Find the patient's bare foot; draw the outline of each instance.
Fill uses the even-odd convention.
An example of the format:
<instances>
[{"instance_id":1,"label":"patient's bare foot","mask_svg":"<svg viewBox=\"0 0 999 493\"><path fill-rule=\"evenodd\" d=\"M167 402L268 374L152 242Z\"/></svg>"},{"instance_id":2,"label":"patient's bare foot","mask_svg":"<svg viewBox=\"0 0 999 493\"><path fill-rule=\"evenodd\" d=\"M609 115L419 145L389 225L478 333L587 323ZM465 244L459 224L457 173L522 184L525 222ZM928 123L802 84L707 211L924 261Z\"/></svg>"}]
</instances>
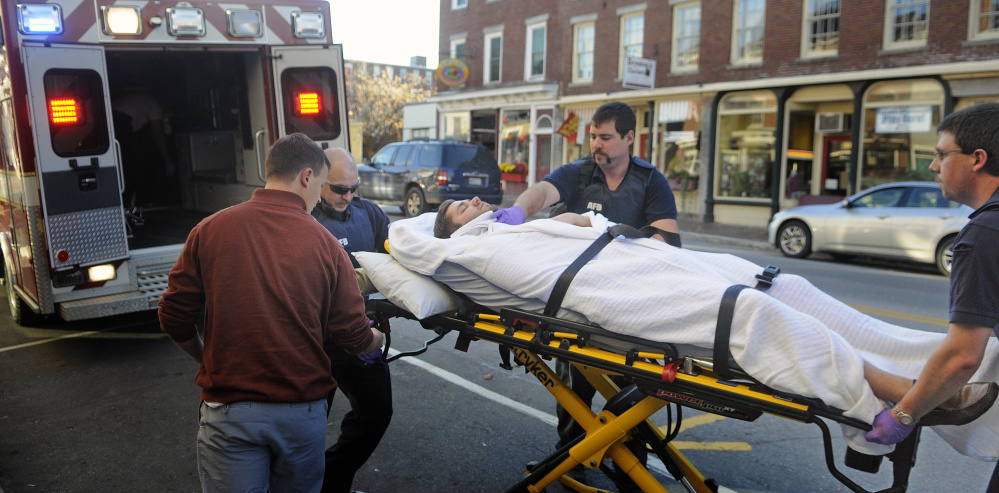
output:
<instances>
[{"instance_id":1,"label":"patient's bare foot","mask_svg":"<svg viewBox=\"0 0 999 493\"><path fill-rule=\"evenodd\" d=\"M992 382L974 382L965 385L960 391L939 407L931 411L920 419L920 423L926 426L947 425L961 425L970 423L989 410L999 396L999 384Z\"/></svg>"}]
</instances>

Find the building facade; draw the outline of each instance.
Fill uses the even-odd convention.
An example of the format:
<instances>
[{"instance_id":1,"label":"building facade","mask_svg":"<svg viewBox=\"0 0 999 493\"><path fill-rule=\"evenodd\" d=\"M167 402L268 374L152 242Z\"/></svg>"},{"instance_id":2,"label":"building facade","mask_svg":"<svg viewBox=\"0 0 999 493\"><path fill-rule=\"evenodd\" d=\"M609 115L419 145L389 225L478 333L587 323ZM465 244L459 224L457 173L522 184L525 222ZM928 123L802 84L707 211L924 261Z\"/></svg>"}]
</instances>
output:
<instances>
[{"instance_id":1,"label":"building facade","mask_svg":"<svg viewBox=\"0 0 999 493\"><path fill-rule=\"evenodd\" d=\"M999 2L992 0L949 1L945 0L667 0L651 2L616 0L441 0L441 57L462 58L470 69L463 87L438 86L438 95L428 100L437 105L437 137L477 141L495 150L499 163L519 161L529 165L528 183L537 181L557 166L589 153L585 126L599 104L616 99L632 106L639 117L633 153L652 162L675 184L680 212L723 223L765 225L775 211L803 203L828 202L884 182L935 179L928 168L935 152L936 126L944 115L980 101L999 101ZM579 133L557 132L575 117L581 121Z\"/></svg>"}]
</instances>

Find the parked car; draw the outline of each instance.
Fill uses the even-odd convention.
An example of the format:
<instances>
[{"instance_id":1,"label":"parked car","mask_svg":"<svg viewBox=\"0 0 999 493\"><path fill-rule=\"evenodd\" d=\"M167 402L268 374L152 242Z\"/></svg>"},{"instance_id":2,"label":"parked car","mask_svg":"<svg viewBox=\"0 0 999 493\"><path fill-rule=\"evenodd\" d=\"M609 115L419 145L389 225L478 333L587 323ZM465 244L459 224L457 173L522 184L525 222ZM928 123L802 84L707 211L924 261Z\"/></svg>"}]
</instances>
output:
<instances>
[{"instance_id":1,"label":"parked car","mask_svg":"<svg viewBox=\"0 0 999 493\"><path fill-rule=\"evenodd\" d=\"M834 204L811 205L795 207L775 214L769 223L768 232L769 241L788 257L803 258L814 252L826 252L834 257L847 258L853 255L901 259L934 264L943 275L950 276L954 238L967 222L972 209L944 198L936 182L897 182L874 187Z\"/></svg>"},{"instance_id":2,"label":"parked car","mask_svg":"<svg viewBox=\"0 0 999 493\"><path fill-rule=\"evenodd\" d=\"M407 217L413 217L433 209L447 199L463 200L477 196L482 200L492 204L500 204L503 198L500 170L494 157L489 150L479 144L449 141L411 141L385 145L366 164L358 166L361 196L381 205L400 206Z\"/></svg>"}]
</instances>

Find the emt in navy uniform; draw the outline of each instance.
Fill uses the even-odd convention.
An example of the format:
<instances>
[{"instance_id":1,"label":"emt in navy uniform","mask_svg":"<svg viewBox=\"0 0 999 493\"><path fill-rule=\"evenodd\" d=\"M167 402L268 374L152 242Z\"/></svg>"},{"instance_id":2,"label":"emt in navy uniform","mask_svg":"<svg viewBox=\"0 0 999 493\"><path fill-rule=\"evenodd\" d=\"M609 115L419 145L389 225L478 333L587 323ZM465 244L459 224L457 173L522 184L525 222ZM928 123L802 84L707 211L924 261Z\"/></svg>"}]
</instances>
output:
<instances>
[{"instance_id":1,"label":"emt in navy uniform","mask_svg":"<svg viewBox=\"0 0 999 493\"><path fill-rule=\"evenodd\" d=\"M679 246L677 211L673 193L666 178L651 164L629 154L635 138L636 115L630 107L620 102L608 102L598 108L591 121L590 138L591 156L562 166L520 195L512 207L494 212L493 217L496 221L514 225L523 223L527 218L542 209L560 203L565 203L566 212L583 213L592 210L617 223L624 223L637 229L650 226L657 232L653 237ZM591 405L595 390L576 368L565 362L559 361L556 366L559 375L587 405ZM559 448L585 432L562 407L556 409L559 420ZM646 454L644 445L633 439L628 445L643 462Z\"/></svg>"},{"instance_id":2,"label":"emt in navy uniform","mask_svg":"<svg viewBox=\"0 0 999 493\"><path fill-rule=\"evenodd\" d=\"M896 378L891 386L882 389L874 388L876 394L892 396L889 400L897 404L876 416L872 431L867 434L867 440L885 444L898 443L905 439L928 412L959 391L958 400L964 403L973 402L981 395L990 393L995 400L996 384L965 385L982 364L986 346L992 336L999 336L999 194L999 103L987 102L973 105L946 116L937 127L939 137L934 160L929 169L937 174L942 194L946 199L964 204L975 209L968 223L955 238L950 286L950 320L946 338L931 356L915 383ZM999 492L999 465L996 466L986 491L990 493ZM970 415L978 406L953 406Z\"/></svg>"},{"instance_id":3,"label":"emt in navy uniform","mask_svg":"<svg viewBox=\"0 0 999 493\"><path fill-rule=\"evenodd\" d=\"M349 400L352 409L343 417L337 442L326 450L326 469L322 492L350 493L355 474L373 453L389 425L392 415L392 394L389 368L382 358L381 349L369 354L353 356L331 342L324 346L331 360L331 370L338 387ZM365 251L385 252L384 245L388 235L389 218L376 204L355 195L360 184L356 163L350 153L339 147L324 150L331 166L321 193L321 200L313 211L313 216L341 242L356 270L359 266L352 252ZM331 407L336 389L327 396Z\"/></svg>"}]
</instances>

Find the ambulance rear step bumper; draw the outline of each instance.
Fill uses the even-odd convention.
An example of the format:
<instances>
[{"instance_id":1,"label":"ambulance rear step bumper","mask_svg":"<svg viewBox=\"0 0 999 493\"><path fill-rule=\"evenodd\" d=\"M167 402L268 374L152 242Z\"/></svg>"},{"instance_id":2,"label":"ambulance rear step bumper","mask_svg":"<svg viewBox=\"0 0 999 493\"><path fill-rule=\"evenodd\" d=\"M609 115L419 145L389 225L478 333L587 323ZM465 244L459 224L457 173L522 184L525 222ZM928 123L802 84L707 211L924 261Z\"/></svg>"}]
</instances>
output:
<instances>
[{"instance_id":1,"label":"ambulance rear step bumper","mask_svg":"<svg viewBox=\"0 0 999 493\"><path fill-rule=\"evenodd\" d=\"M67 321L73 321L111 316L149 310L157 308L155 302L151 303L146 295L141 292L128 292L118 294L60 303L58 307L60 317Z\"/></svg>"}]
</instances>

